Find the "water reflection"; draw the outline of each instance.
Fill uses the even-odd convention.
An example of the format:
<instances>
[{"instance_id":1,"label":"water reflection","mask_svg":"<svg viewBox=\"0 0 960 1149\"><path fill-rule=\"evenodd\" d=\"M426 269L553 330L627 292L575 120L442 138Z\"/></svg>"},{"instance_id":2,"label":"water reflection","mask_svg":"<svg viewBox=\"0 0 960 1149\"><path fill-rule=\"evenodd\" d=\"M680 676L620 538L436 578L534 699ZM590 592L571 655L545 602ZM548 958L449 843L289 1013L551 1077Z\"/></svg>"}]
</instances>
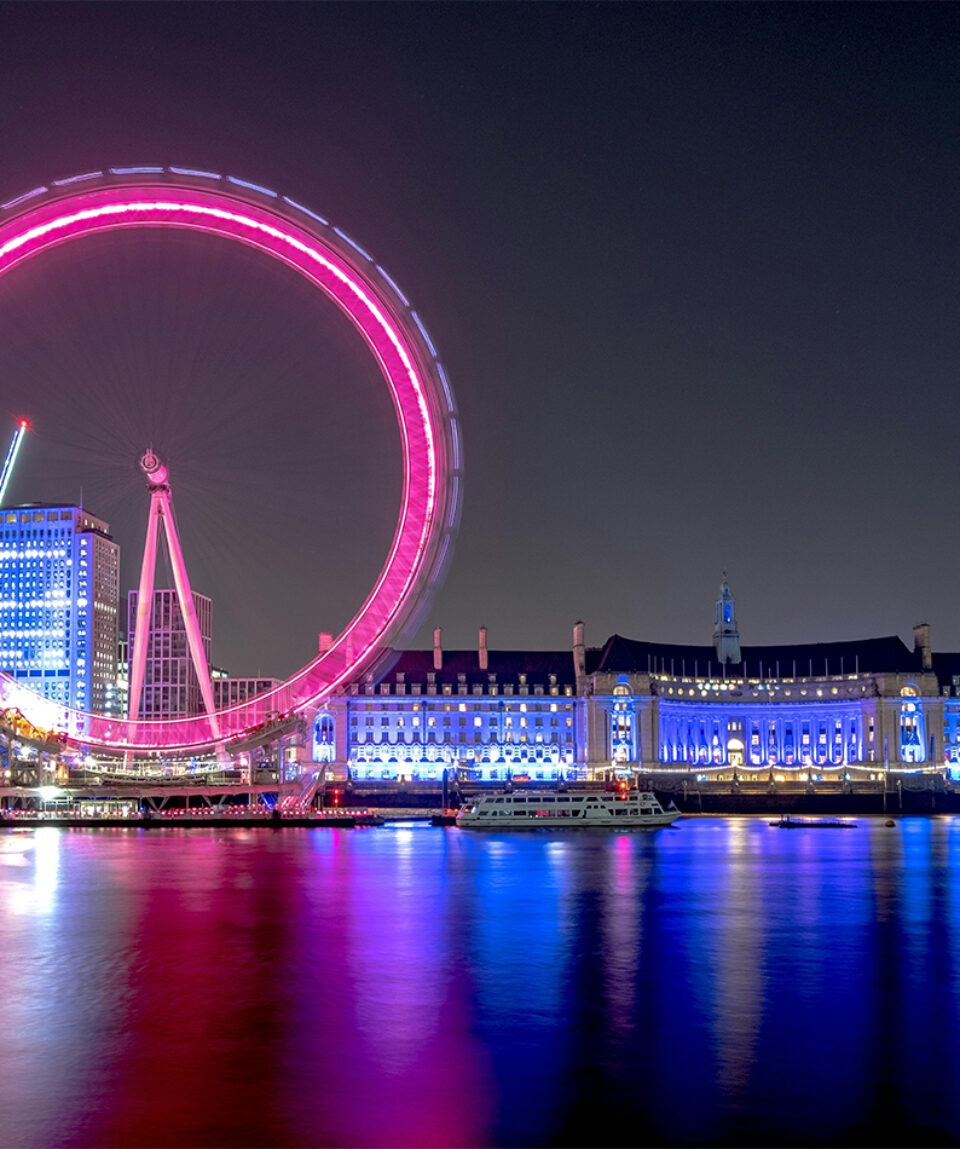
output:
<instances>
[{"instance_id":1,"label":"water reflection","mask_svg":"<svg viewBox=\"0 0 960 1149\"><path fill-rule=\"evenodd\" d=\"M0 898L11 913L50 912L54 907L58 883L60 834L56 829L44 827L32 833L8 833L0 842Z\"/></svg>"},{"instance_id":2,"label":"water reflection","mask_svg":"<svg viewBox=\"0 0 960 1149\"><path fill-rule=\"evenodd\" d=\"M893 831L867 820L855 831L827 834L778 831L759 819L692 820L660 833L519 832L487 835L417 826L354 831L40 831L0 836L0 933L7 986L0 1050L0 1099L4 1145L215 1145L738 1144L827 1142L954 1143L960 1138L960 888L960 819L903 819Z\"/></svg>"},{"instance_id":3,"label":"water reflection","mask_svg":"<svg viewBox=\"0 0 960 1149\"><path fill-rule=\"evenodd\" d=\"M605 1020L608 1031L615 1041L624 1041L638 1024L643 1024L643 1009L638 1010L636 1001L637 973L642 954L642 909L650 867L649 859L638 858L631 835L623 832L614 838L608 854L608 874L602 893L600 962L605 1001Z\"/></svg>"}]
</instances>

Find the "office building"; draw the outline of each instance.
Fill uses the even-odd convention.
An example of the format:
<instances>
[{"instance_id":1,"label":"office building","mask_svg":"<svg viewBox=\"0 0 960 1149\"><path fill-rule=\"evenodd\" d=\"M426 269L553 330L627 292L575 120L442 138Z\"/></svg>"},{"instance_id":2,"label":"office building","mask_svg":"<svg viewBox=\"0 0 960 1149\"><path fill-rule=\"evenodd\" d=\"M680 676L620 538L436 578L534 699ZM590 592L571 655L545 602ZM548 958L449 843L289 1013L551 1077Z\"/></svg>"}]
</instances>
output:
<instances>
[{"instance_id":1,"label":"office building","mask_svg":"<svg viewBox=\"0 0 960 1149\"><path fill-rule=\"evenodd\" d=\"M144 679L139 716L144 719L177 718L199 713L204 709L199 682L190 654L185 624L175 588L154 590L147 645ZM212 626L212 603L209 597L193 591L193 600L199 624L206 662L210 666ZM138 592L132 589L128 594L127 621L128 650L132 658L136 637Z\"/></svg>"},{"instance_id":2,"label":"office building","mask_svg":"<svg viewBox=\"0 0 960 1149\"><path fill-rule=\"evenodd\" d=\"M108 690L116 678L120 546L110 537L108 524L78 506L66 504L29 504L0 510L0 668L21 683L56 702L80 710L106 714Z\"/></svg>"}]
</instances>

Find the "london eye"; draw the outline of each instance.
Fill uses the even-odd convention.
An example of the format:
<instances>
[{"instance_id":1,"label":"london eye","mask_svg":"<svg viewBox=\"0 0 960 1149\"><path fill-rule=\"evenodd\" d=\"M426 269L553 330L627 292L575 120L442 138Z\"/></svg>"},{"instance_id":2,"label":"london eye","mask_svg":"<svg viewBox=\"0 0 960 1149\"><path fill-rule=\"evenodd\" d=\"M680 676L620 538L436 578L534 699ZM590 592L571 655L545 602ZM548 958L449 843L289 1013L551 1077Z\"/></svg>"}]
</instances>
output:
<instances>
[{"instance_id":1,"label":"london eye","mask_svg":"<svg viewBox=\"0 0 960 1149\"><path fill-rule=\"evenodd\" d=\"M369 671L419 623L444 573L458 525L461 501L461 444L457 410L448 377L422 319L389 274L357 242L297 200L236 176L180 167L140 166L91 171L58 179L0 204L0 276L62 245L104 233L133 229L179 229L221 238L252 248L293 269L335 306L361 336L387 388L396 416L402 456L402 491L397 522L386 558L363 603L337 636L308 663L271 690L243 703L213 711L207 698L204 712L175 718L144 718L133 696L126 718L63 706L7 674L0 675L0 708L17 710L37 729L55 732L65 746L108 753L191 754L242 739L269 714L300 715ZM162 460L148 451L141 462L158 520L169 491ZM172 556L179 547L167 532Z\"/></svg>"}]
</instances>

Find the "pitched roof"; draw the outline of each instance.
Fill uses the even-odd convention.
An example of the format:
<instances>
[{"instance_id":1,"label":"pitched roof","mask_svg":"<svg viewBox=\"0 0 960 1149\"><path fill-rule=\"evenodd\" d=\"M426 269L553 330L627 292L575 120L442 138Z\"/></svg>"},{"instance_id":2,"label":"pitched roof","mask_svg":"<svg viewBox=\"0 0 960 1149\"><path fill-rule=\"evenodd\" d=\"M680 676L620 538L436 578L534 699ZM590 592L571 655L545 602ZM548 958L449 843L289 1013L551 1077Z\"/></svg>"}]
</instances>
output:
<instances>
[{"instance_id":1,"label":"pitched roof","mask_svg":"<svg viewBox=\"0 0 960 1149\"><path fill-rule=\"evenodd\" d=\"M756 646L741 646L742 663L728 665L726 674L769 677L786 676L824 676L856 672L889 673L919 673L923 670L920 656L908 648L897 635L860 640L823 643ZM721 677L724 671L712 646L690 646L647 642L628 639L615 634L607 641L592 672L605 673L666 673Z\"/></svg>"},{"instance_id":2,"label":"pitched roof","mask_svg":"<svg viewBox=\"0 0 960 1149\"><path fill-rule=\"evenodd\" d=\"M960 653L952 652L933 652L932 657L933 670L942 685L952 685L954 677L960 677Z\"/></svg>"},{"instance_id":3,"label":"pitched roof","mask_svg":"<svg viewBox=\"0 0 960 1149\"><path fill-rule=\"evenodd\" d=\"M521 674L525 674L529 685L550 685L550 674L556 675L556 685L575 685L575 678L572 651L516 651L488 650L488 669L480 669L478 650L442 650L442 669L434 672L433 649L400 652L391 666L378 677L382 681L396 681L397 675L403 673L407 682L427 683L427 674L435 674L436 683L458 683L462 673L467 684L487 684L492 674L501 682L516 682Z\"/></svg>"}]
</instances>

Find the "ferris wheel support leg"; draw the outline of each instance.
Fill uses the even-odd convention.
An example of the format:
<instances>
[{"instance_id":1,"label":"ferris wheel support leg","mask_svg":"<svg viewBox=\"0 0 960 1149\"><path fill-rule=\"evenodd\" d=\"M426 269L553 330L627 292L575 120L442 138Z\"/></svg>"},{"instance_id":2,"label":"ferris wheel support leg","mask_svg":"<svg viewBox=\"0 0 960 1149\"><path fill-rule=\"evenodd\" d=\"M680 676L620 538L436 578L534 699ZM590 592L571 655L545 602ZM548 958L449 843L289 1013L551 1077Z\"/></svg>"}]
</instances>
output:
<instances>
[{"instance_id":1,"label":"ferris wheel support leg","mask_svg":"<svg viewBox=\"0 0 960 1149\"><path fill-rule=\"evenodd\" d=\"M153 596L159 518L156 495L152 495L138 593L135 638L131 664L128 706L128 718L134 722L139 718Z\"/></svg>"},{"instance_id":2,"label":"ferris wheel support leg","mask_svg":"<svg viewBox=\"0 0 960 1149\"><path fill-rule=\"evenodd\" d=\"M209 670L203 647L202 638L186 567L172 514L168 490L159 490L152 496L158 500L158 514L163 523L173 570L174 581L187 635L188 644L199 682L200 691L210 722L212 733L215 740L220 740L219 723L217 719Z\"/></svg>"}]
</instances>

